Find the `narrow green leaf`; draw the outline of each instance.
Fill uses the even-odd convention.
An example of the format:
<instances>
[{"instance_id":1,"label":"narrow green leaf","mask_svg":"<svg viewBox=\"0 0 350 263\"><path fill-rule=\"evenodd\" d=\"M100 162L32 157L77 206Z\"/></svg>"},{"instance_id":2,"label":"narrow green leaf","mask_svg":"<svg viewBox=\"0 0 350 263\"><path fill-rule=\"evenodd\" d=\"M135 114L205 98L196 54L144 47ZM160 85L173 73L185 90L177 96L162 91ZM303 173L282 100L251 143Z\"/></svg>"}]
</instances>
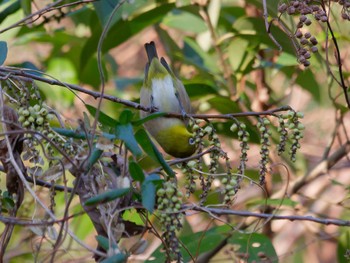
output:
<instances>
[{"instance_id":1,"label":"narrow green leaf","mask_svg":"<svg viewBox=\"0 0 350 263\"><path fill-rule=\"evenodd\" d=\"M98 120L101 124L106 125L110 127L113 127L118 124L118 121L117 121L111 117L110 117L101 111L99 113ZM85 105L87 109L92 116L95 116L97 111L98 110L94 107L90 105L87 104Z\"/></svg>"},{"instance_id":2,"label":"narrow green leaf","mask_svg":"<svg viewBox=\"0 0 350 263\"><path fill-rule=\"evenodd\" d=\"M142 184L141 188L142 196L142 205L151 213L153 213L154 208L155 204L156 192L156 188L152 181L144 181Z\"/></svg>"},{"instance_id":3,"label":"narrow green leaf","mask_svg":"<svg viewBox=\"0 0 350 263\"><path fill-rule=\"evenodd\" d=\"M93 165L98 161L101 156L103 152L104 151L96 148L94 148L93 151L92 151L87 163L87 170L90 170Z\"/></svg>"},{"instance_id":4,"label":"narrow green leaf","mask_svg":"<svg viewBox=\"0 0 350 263\"><path fill-rule=\"evenodd\" d=\"M27 16L31 14L31 4L32 0L21 0L21 6L23 11L25 15L26 16Z\"/></svg>"},{"instance_id":5,"label":"narrow green leaf","mask_svg":"<svg viewBox=\"0 0 350 263\"><path fill-rule=\"evenodd\" d=\"M104 250L108 251L109 247L109 242L108 238L105 237L100 235L98 235L95 237L97 241L99 246L103 248Z\"/></svg>"},{"instance_id":6,"label":"narrow green leaf","mask_svg":"<svg viewBox=\"0 0 350 263\"><path fill-rule=\"evenodd\" d=\"M151 114L146 117L136 121L134 121L131 123L135 126L139 126L146 122L156 118L158 118L166 115L168 113L162 112L158 112Z\"/></svg>"},{"instance_id":7,"label":"narrow green leaf","mask_svg":"<svg viewBox=\"0 0 350 263\"><path fill-rule=\"evenodd\" d=\"M153 160L157 162L162 166L164 170L170 177L174 177L175 175L174 171L171 168L165 160L161 154L152 142L144 129L140 129L135 135L137 141L142 148Z\"/></svg>"},{"instance_id":8,"label":"narrow green leaf","mask_svg":"<svg viewBox=\"0 0 350 263\"><path fill-rule=\"evenodd\" d=\"M114 79L114 82L116 86L118 91L124 91L127 87L132 86L141 86L143 81L143 78L139 77L129 78L127 78L118 77Z\"/></svg>"},{"instance_id":9,"label":"narrow green leaf","mask_svg":"<svg viewBox=\"0 0 350 263\"><path fill-rule=\"evenodd\" d=\"M210 95L217 94L217 92L213 86L205 84L206 83L187 83L189 84L184 83L186 90L191 99L192 98L198 97L196 98L202 98L206 95Z\"/></svg>"},{"instance_id":10,"label":"narrow green leaf","mask_svg":"<svg viewBox=\"0 0 350 263\"><path fill-rule=\"evenodd\" d=\"M235 72L244 72L255 58L256 53L253 46L257 46L258 43L253 43L247 39L243 38L237 37L232 41L231 40L228 50L230 64L234 71Z\"/></svg>"},{"instance_id":11,"label":"narrow green leaf","mask_svg":"<svg viewBox=\"0 0 350 263\"><path fill-rule=\"evenodd\" d=\"M133 112L128 109L127 109L123 111L122 111L120 115L119 120L121 124L126 124L130 123L134 115Z\"/></svg>"},{"instance_id":12,"label":"narrow green leaf","mask_svg":"<svg viewBox=\"0 0 350 263\"><path fill-rule=\"evenodd\" d=\"M133 133L133 128L131 124L127 124L123 125L117 125L116 128L116 134L115 134L118 139L123 140L126 146L132 153L134 155L137 157L141 156L142 155L142 151L138 145Z\"/></svg>"},{"instance_id":13,"label":"narrow green leaf","mask_svg":"<svg viewBox=\"0 0 350 263\"><path fill-rule=\"evenodd\" d=\"M190 63L200 68L200 69L208 71L209 69L211 72L215 72L217 73L219 69L218 68L216 63L212 56L211 57L208 53L201 49L201 48L196 41L191 38L187 37L184 40L184 47L182 51L183 55L185 58L187 63Z\"/></svg>"},{"instance_id":14,"label":"narrow green leaf","mask_svg":"<svg viewBox=\"0 0 350 263\"><path fill-rule=\"evenodd\" d=\"M304 89L308 91L312 94L314 99L318 102L322 101L321 100L321 91L320 93L321 88L320 88L318 83L315 78L316 75L313 73L311 69L307 69L309 70L306 70L299 72L298 76L295 82L301 86Z\"/></svg>"},{"instance_id":15,"label":"narrow green leaf","mask_svg":"<svg viewBox=\"0 0 350 263\"><path fill-rule=\"evenodd\" d=\"M15 207L15 203L13 199L11 198L13 197L4 197L2 200L2 204L7 210L11 210Z\"/></svg>"},{"instance_id":16,"label":"narrow green leaf","mask_svg":"<svg viewBox=\"0 0 350 263\"><path fill-rule=\"evenodd\" d=\"M117 254L103 260L103 261L100 262L102 263L122 263L127 262L127 260L128 256L126 254L122 253L119 253Z\"/></svg>"},{"instance_id":17,"label":"narrow green leaf","mask_svg":"<svg viewBox=\"0 0 350 263\"><path fill-rule=\"evenodd\" d=\"M53 130L59 134L69 138L80 139L86 139L87 135L85 133L79 132L75 132L77 131L61 128L53 128ZM88 135L90 139L92 137Z\"/></svg>"},{"instance_id":18,"label":"narrow green leaf","mask_svg":"<svg viewBox=\"0 0 350 263\"><path fill-rule=\"evenodd\" d=\"M0 41L0 65L3 65L4 61L5 62L7 55L8 50L7 45L8 44L4 41Z\"/></svg>"},{"instance_id":19,"label":"narrow green leaf","mask_svg":"<svg viewBox=\"0 0 350 263\"><path fill-rule=\"evenodd\" d=\"M144 173L142 169L138 164L133 161L132 161L130 162L129 163L129 172L132 178L136 181L138 181L142 183L144 181L145 177Z\"/></svg>"},{"instance_id":20,"label":"narrow green leaf","mask_svg":"<svg viewBox=\"0 0 350 263\"><path fill-rule=\"evenodd\" d=\"M117 189L106 192L103 193L95 196L88 199L85 203L86 206L94 205L108 202L112 201L125 195L130 192L130 188L120 188L122 189Z\"/></svg>"},{"instance_id":21,"label":"narrow green leaf","mask_svg":"<svg viewBox=\"0 0 350 263\"><path fill-rule=\"evenodd\" d=\"M11 4L7 7L1 12L0 13L0 24L10 15L14 13L20 9L21 8L20 1L21 0L17 0Z\"/></svg>"},{"instance_id":22,"label":"narrow green leaf","mask_svg":"<svg viewBox=\"0 0 350 263\"><path fill-rule=\"evenodd\" d=\"M152 182L157 185L163 182L164 180L160 178L161 177L157 174L151 174L147 176L145 180L145 181L150 182Z\"/></svg>"}]
</instances>

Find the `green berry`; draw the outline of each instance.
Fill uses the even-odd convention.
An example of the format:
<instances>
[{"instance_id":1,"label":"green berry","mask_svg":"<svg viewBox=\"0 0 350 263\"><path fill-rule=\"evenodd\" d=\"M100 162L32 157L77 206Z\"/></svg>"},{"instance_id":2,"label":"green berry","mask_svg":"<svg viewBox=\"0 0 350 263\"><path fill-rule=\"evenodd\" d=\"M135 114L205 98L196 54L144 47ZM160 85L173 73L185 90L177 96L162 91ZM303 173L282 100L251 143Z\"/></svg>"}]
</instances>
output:
<instances>
[{"instance_id":1,"label":"green berry","mask_svg":"<svg viewBox=\"0 0 350 263\"><path fill-rule=\"evenodd\" d=\"M231 125L230 130L232 132L234 132L238 129L238 125L235 123Z\"/></svg>"}]
</instances>

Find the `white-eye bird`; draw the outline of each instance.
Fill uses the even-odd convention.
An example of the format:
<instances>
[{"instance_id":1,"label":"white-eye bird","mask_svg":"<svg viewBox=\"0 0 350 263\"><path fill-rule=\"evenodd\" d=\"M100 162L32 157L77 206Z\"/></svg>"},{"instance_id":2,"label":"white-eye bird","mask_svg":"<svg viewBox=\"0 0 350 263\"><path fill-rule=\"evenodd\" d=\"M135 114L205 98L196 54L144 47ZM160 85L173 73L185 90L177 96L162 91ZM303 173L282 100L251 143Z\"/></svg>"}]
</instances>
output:
<instances>
[{"instance_id":1,"label":"white-eye bird","mask_svg":"<svg viewBox=\"0 0 350 263\"><path fill-rule=\"evenodd\" d=\"M145 76L143 85L141 89L140 104L143 106L155 109L161 112L165 112L180 113L184 115L187 113L192 113L189 97L181 81L176 77L163 57L159 60L155 44L153 41L145 44L145 48L148 58L148 62L145 68ZM192 139L193 135L187 128L187 122L182 119L176 118L169 118L161 117L149 121L144 124L147 130L167 153L175 157L179 157L183 158L192 155L196 149ZM149 116L149 112L141 111L141 117Z\"/></svg>"}]
</instances>

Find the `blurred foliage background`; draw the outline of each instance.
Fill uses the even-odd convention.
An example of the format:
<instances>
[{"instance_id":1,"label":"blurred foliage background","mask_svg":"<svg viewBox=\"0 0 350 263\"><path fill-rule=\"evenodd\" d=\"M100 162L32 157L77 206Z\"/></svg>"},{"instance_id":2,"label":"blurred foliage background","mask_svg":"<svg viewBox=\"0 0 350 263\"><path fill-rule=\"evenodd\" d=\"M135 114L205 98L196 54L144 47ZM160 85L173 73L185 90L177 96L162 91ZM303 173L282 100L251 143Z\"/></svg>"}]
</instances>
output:
<instances>
[{"instance_id":1,"label":"blurred foliage background","mask_svg":"<svg viewBox=\"0 0 350 263\"><path fill-rule=\"evenodd\" d=\"M143 44L155 40L160 55L165 57L184 84L197 114L216 114L247 113L240 121L245 123L250 134L248 160L244 179L229 208L233 211L243 211L291 216L313 216L321 219L320 223L303 220L269 220L258 217L207 213L187 212L179 236L185 262L279 262L349 262L349 227L327 224L326 218L348 221L349 171L349 109L345 98L349 91L349 50L350 23L344 14L348 14L349 1L205 0L102 0L98 1L0 0L0 40L7 43L0 49L3 62L0 72L6 67L14 67L40 77L79 86L82 92L38 80L35 84L46 106L56 112L66 127L78 128L80 120L94 122L94 111L85 106L97 107L98 99L84 90L104 93L112 98L138 103L147 59ZM59 228L32 226L15 226L4 261L51 261L52 250L56 248L55 262L92 262L92 253L67 236L58 248L55 244ZM305 114L302 122L306 128L294 163L286 153L278 157L276 148L279 138L278 130L272 127L269 169L265 186L259 186L260 142L256 115L250 113L267 111L286 105ZM165 262L165 254L161 252L159 235L151 231L128 238L122 238L118 244L122 252L130 255L129 262L141 262L152 256L154 262ZM73 197L69 209L69 229L88 247L96 247L96 233L89 217L83 210L78 198ZM235 121L217 118L209 120L219 136L222 150L226 152L231 166L235 168L240 164L240 144L237 135L229 129ZM38 198L48 205L54 200L54 212L57 218L63 218L67 201L67 192L54 192L47 188L30 184ZM297 26L303 13L279 10L284 3L289 6L316 5L327 14L327 21L316 20L316 11L305 15L312 21L311 25ZM31 195L27 194L17 216L39 222L45 216ZM105 98L101 106L101 111L117 121L126 108L130 109L137 120L140 110ZM305 35L308 31L317 41L316 45L308 42L307 47L317 46L318 52L312 53L306 66L300 55L301 38L295 36L298 29ZM221 204L221 180L215 179L205 207ZM144 212L130 208L123 215L124 219L144 225ZM137 159L137 163L146 173L159 166L145 157ZM198 204L200 192L196 191L184 204ZM180 187L186 185L180 167L171 166L176 170ZM136 253L134 244L139 244L147 240L146 247ZM67 174L65 186L73 187L74 178ZM149 214L149 221L158 229L156 216ZM6 190L5 177L0 177L3 194ZM46 177L54 172L43 165ZM221 161L219 170L224 173L225 162ZM50 122L53 127L59 127L57 119ZM114 259L107 262L123 262L125 258ZM55 178L57 185L64 180ZM268 33L265 24L269 20Z\"/></svg>"}]
</instances>

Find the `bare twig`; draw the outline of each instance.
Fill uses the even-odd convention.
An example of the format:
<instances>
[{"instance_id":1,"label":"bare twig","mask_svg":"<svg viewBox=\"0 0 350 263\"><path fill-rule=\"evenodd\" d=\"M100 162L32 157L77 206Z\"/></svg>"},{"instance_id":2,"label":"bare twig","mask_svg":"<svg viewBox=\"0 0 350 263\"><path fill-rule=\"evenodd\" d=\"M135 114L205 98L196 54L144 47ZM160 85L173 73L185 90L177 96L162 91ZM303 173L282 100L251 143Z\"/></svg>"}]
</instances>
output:
<instances>
[{"instance_id":1,"label":"bare twig","mask_svg":"<svg viewBox=\"0 0 350 263\"><path fill-rule=\"evenodd\" d=\"M1 30L0 29L0 34L5 32L11 29L18 27L18 26L27 25L37 20L45 14L52 11L66 7L82 4L89 3L97 1L98 0L83 0L65 4L58 6L60 3L64 1L65 0L60 0L50 4L43 8L27 16L13 24ZM33 18L36 17L35 19Z\"/></svg>"},{"instance_id":2,"label":"bare twig","mask_svg":"<svg viewBox=\"0 0 350 263\"><path fill-rule=\"evenodd\" d=\"M344 95L346 103L347 103L347 106L350 110L350 100L348 92L348 88L345 83L343 70L340 51L338 44L337 39L335 36L331 25L329 19L327 19L326 24L327 22L327 27L332 37L332 40L335 47L335 56L337 63L339 74L340 81L340 85L343 90ZM326 12L324 1L322 1L322 5L321 5L324 11Z\"/></svg>"},{"instance_id":3,"label":"bare twig","mask_svg":"<svg viewBox=\"0 0 350 263\"><path fill-rule=\"evenodd\" d=\"M277 220L301 221L308 221L317 223L325 225L350 226L350 221L336 219L326 218L318 218L313 216L291 215L280 215L264 213L257 213L248 211L236 210L217 208L213 208L201 207L193 205L187 205L182 208L185 210L191 210L208 213L209 212L213 214L220 215L234 215L244 217L253 217L266 219Z\"/></svg>"},{"instance_id":4,"label":"bare twig","mask_svg":"<svg viewBox=\"0 0 350 263\"><path fill-rule=\"evenodd\" d=\"M10 77L24 81L30 81L35 80L57 86L67 87L72 90L81 92L91 96L96 99L101 97L107 100L140 110L151 112L152 110L137 103L127 100L122 99L114 96L108 95L82 88L81 86L62 82L46 78L33 74L26 72L31 70L18 69L11 67L0 67L0 78L6 79ZM201 119L230 119L238 117L256 116L271 115L275 115L279 112L293 110L290 106L283 106L278 108L270 110L259 112L245 112L225 114L188 114L189 118L190 117ZM171 117L183 118L182 114L173 113L169 113L164 116Z\"/></svg>"},{"instance_id":5,"label":"bare twig","mask_svg":"<svg viewBox=\"0 0 350 263\"><path fill-rule=\"evenodd\" d=\"M271 33L270 29L271 25L272 24L268 22L268 14L266 0L263 0L263 14L265 25L266 31L268 34L268 35L270 38L279 49L279 51L282 51L282 47L274 37ZM270 21L273 22L273 21L274 20Z\"/></svg>"}]
</instances>

